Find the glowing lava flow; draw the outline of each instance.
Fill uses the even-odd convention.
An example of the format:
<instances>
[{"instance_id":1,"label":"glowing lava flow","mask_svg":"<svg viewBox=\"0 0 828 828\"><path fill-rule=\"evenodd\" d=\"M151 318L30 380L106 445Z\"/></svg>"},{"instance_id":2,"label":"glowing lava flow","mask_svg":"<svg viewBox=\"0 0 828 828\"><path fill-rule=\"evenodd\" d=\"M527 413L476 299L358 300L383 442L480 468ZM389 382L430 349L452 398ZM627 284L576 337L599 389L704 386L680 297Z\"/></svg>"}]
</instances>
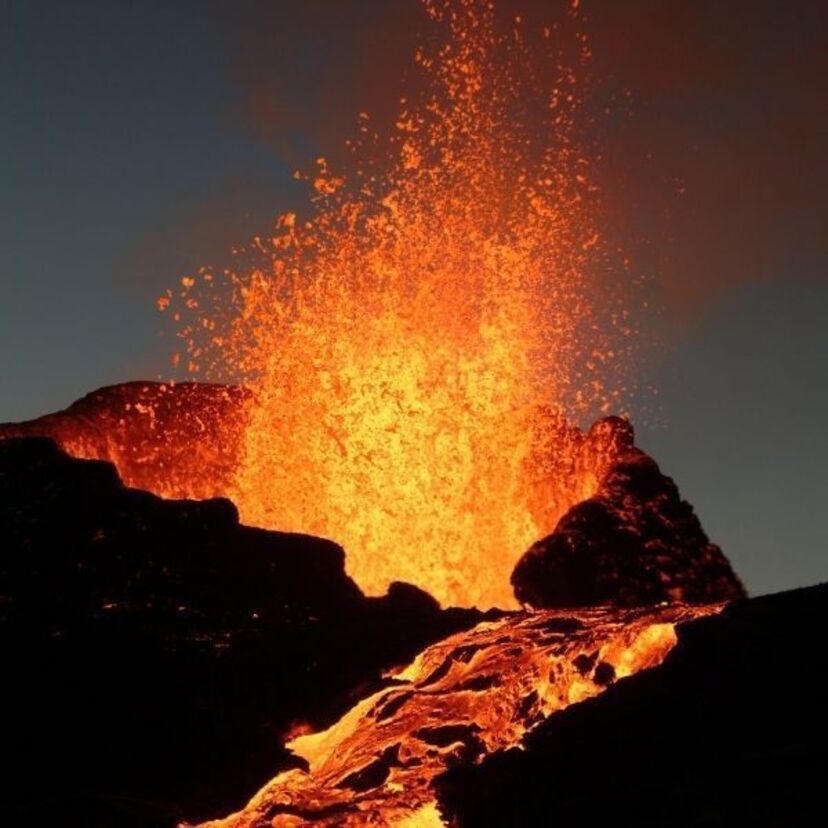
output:
<instances>
[{"instance_id":1,"label":"glowing lava flow","mask_svg":"<svg viewBox=\"0 0 828 828\"><path fill-rule=\"evenodd\" d=\"M255 241L263 265L247 275L205 273L182 280L182 289L158 300L182 321L191 371L244 379L253 392L246 416L243 453L230 494L246 523L336 538L348 551L348 571L369 594L382 593L391 580L410 580L445 603L514 606L507 574L528 544L552 530L561 508L535 508L533 455L540 411L564 412L569 418L615 406L617 398L598 381L602 368L617 356L602 318L612 319L619 330L627 324L617 301L604 293L596 312L594 276L607 265L593 217L589 164L573 140L573 117L578 104L578 79L556 51L551 30L543 31L537 55L519 21L498 32L492 4L478 0L426 0L423 4L439 41L416 51L416 63L424 79L421 93L402 101L394 135L384 141L362 114L353 171L334 175L324 158L310 177L316 211L310 219L284 213L272 238ZM558 485L574 493L563 508L590 494L595 476ZM552 465L568 466L565 444L553 447Z\"/></svg>"},{"instance_id":2,"label":"glowing lava flow","mask_svg":"<svg viewBox=\"0 0 828 828\"><path fill-rule=\"evenodd\" d=\"M489 753L517 745L524 733L546 716L599 693L612 682L661 663L676 641L674 624L719 611L719 605L689 607L677 606L622 611L606 608L569 612L553 611L512 615L451 637L426 649L386 688L359 702L337 723L322 733L298 737L288 746L308 761L308 770L290 770L274 778L238 814L207 824L212 828L272 828L310 824L336 826L395 825L441 825L429 782L453 763L477 761Z\"/></svg>"}]
</instances>

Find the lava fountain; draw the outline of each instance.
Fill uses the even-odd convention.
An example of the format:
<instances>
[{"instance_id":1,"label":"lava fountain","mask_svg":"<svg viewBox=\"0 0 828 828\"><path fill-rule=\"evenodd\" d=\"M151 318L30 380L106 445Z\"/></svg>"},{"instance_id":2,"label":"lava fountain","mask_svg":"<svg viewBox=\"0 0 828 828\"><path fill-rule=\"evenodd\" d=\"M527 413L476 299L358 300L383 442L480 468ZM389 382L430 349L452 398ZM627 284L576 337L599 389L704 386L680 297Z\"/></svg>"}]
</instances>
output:
<instances>
[{"instance_id":1,"label":"lava fountain","mask_svg":"<svg viewBox=\"0 0 828 828\"><path fill-rule=\"evenodd\" d=\"M562 415L571 420L616 406L619 394L600 381L603 369L617 357L626 315L606 289L596 311L597 273L606 270L606 254L594 225L594 192L587 159L573 137L579 94L578 73L565 62L550 29L534 44L518 18L501 31L492 5L478 0L424 1L433 36L414 55L421 82L415 95L403 99L392 135L381 137L363 112L349 170L336 174L322 157L307 179L313 191L311 216L280 215L272 238L255 240L260 265L243 274L201 272L158 300L180 323L191 373L240 379L252 390L245 412L243 444L230 492L246 523L336 538L346 548L349 572L368 594L382 593L393 579L410 581L451 604L514 605L507 576L529 543L550 531L568 507L593 493L596 469L579 476ZM538 434L560 434L539 454Z\"/></svg>"}]
</instances>

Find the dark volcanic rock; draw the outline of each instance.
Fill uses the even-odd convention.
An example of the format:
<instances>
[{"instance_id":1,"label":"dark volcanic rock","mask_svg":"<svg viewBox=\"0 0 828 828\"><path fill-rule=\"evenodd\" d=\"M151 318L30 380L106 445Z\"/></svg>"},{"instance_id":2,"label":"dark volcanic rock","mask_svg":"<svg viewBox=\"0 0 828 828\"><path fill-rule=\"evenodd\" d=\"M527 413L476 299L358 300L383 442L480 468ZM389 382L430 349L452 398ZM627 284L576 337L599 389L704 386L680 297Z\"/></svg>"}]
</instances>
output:
<instances>
[{"instance_id":1,"label":"dark volcanic rock","mask_svg":"<svg viewBox=\"0 0 828 828\"><path fill-rule=\"evenodd\" d=\"M354 695L378 686L382 669L408 660L426 644L474 624L482 616L474 611L442 611L429 596L408 585L393 585L387 597L366 599L344 572L342 548L327 540L242 527L229 500L171 501L124 487L110 463L70 459L48 439L0 439L0 634L4 657L0 725L5 756L3 820L13 825L168 826L186 815L189 819L221 815L242 805L249 793L293 761L281 747L281 736L299 721L325 727L351 705Z\"/></svg>"},{"instance_id":2,"label":"dark volcanic rock","mask_svg":"<svg viewBox=\"0 0 828 828\"><path fill-rule=\"evenodd\" d=\"M828 584L735 603L721 613L678 627L678 643L661 666L616 683L600 696L554 714L527 735L523 748L492 755L479 765L455 768L438 779L436 785L443 812L459 826L601 825L668 826L810 826L824 822L824 781L828 760L828 724L821 659L828 615Z\"/></svg>"},{"instance_id":3,"label":"dark volcanic rock","mask_svg":"<svg viewBox=\"0 0 828 828\"><path fill-rule=\"evenodd\" d=\"M631 426L623 420L608 418L592 427L618 431L621 450L601 480L596 495L574 506L561 518L552 534L534 544L522 557L511 574L517 600L537 608L592 606L601 604L634 605L673 601L700 603L730 600L744 596L744 589L719 547L710 543L690 505L681 498L674 482L661 473L655 461L633 446Z\"/></svg>"}]
</instances>

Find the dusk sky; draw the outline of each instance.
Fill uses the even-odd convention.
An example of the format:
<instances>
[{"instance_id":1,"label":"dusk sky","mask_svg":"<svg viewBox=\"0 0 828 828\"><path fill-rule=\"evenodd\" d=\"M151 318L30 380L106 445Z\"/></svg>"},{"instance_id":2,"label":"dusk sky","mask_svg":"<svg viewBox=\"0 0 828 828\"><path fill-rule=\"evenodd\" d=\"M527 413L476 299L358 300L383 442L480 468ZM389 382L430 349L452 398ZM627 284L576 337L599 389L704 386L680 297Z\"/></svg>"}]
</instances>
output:
<instances>
[{"instance_id":1,"label":"dusk sky","mask_svg":"<svg viewBox=\"0 0 828 828\"><path fill-rule=\"evenodd\" d=\"M167 376L172 344L153 300L168 287L203 264L222 265L232 247L267 229L277 212L302 206L305 191L290 174L320 154L336 159L359 111L390 113L422 18L416 0L315 0L311 2L188 0L156 2L1 0L0 109L3 113L0 272L0 422L29 418L61 408L96 387L126 380ZM625 247L636 271L648 278L659 315L640 320L650 341L639 380L659 390L632 410L640 443L673 478L754 594L828 579L825 506L828 495L828 277L828 108L826 104L828 6L822 2L582 0L593 52L591 101L612 113L587 129L589 145L598 147L607 236ZM565 3L509 0L508 10L533 20L560 16Z\"/></svg>"}]
</instances>

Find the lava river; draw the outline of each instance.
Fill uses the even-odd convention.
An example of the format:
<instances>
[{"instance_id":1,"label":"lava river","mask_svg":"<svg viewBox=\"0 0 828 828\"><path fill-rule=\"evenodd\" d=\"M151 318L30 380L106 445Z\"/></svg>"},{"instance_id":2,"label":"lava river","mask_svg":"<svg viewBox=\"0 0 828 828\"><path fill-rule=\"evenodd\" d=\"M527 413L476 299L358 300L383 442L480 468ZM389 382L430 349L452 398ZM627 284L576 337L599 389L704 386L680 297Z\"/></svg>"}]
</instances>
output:
<instances>
[{"instance_id":1,"label":"lava river","mask_svg":"<svg viewBox=\"0 0 828 828\"><path fill-rule=\"evenodd\" d=\"M546 716L599 693L614 681L661 663L676 642L675 624L719 611L721 605L694 606L672 605L638 609L594 608L582 610L512 613L448 638L427 648L406 668L387 677L388 686L362 700L328 730L295 738L288 746L307 762L307 770L293 769L280 774L259 791L243 810L222 820L207 823L201 828L256 828L303 825L348 826L383 825L438 826L442 824L430 782L452 764L475 762L495 751L519 745L523 735Z\"/></svg>"}]
</instances>

